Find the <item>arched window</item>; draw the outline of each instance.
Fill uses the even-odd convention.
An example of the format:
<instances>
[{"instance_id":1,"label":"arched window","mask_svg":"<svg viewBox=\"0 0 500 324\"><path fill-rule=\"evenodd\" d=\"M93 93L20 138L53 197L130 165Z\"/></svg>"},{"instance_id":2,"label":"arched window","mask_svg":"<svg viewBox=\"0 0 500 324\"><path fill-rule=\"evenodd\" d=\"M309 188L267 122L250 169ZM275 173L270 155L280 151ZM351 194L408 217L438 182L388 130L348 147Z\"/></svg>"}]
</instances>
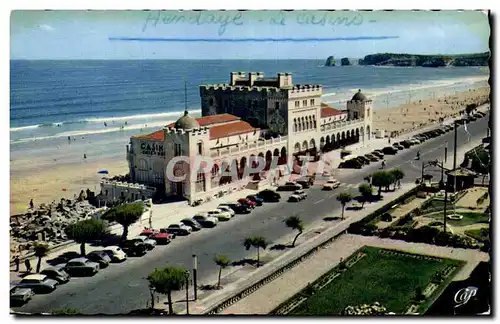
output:
<instances>
[{"instance_id":1,"label":"arched window","mask_svg":"<svg viewBox=\"0 0 500 324\"><path fill-rule=\"evenodd\" d=\"M294 132L297 132L297 127L298 129L297 125L297 121L295 117L293 121L294 125Z\"/></svg>"}]
</instances>

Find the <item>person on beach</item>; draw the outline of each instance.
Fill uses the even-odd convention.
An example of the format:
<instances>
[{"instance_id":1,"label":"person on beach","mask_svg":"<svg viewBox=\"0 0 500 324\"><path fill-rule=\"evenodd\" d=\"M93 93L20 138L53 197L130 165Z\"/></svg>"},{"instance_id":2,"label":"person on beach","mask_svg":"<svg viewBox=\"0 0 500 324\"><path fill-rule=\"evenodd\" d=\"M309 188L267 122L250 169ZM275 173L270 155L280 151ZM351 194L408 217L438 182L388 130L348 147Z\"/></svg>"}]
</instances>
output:
<instances>
[{"instance_id":1,"label":"person on beach","mask_svg":"<svg viewBox=\"0 0 500 324\"><path fill-rule=\"evenodd\" d=\"M20 262L19 255L16 254L14 258L15 268L16 266L15 271L15 272L19 272L20 268Z\"/></svg>"},{"instance_id":2,"label":"person on beach","mask_svg":"<svg viewBox=\"0 0 500 324\"><path fill-rule=\"evenodd\" d=\"M127 122L126 120L124 124L127 125L128 125Z\"/></svg>"},{"instance_id":3,"label":"person on beach","mask_svg":"<svg viewBox=\"0 0 500 324\"><path fill-rule=\"evenodd\" d=\"M34 208L34 204L33 199L30 199L29 205L32 210Z\"/></svg>"},{"instance_id":4,"label":"person on beach","mask_svg":"<svg viewBox=\"0 0 500 324\"><path fill-rule=\"evenodd\" d=\"M105 122L104 121L104 126L107 127L107 123Z\"/></svg>"},{"instance_id":5,"label":"person on beach","mask_svg":"<svg viewBox=\"0 0 500 324\"><path fill-rule=\"evenodd\" d=\"M85 153L84 152L83 158L86 159L87 157Z\"/></svg>"}]
</instances>

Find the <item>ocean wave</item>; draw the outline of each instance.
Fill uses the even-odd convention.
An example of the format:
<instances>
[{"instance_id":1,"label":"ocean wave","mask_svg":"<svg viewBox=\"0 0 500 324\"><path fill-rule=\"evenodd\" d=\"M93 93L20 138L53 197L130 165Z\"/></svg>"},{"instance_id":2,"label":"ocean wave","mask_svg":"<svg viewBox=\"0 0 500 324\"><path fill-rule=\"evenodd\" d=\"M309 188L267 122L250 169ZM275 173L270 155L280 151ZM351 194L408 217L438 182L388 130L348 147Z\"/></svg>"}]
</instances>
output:
<instances>
[{"instance_id":1,"label":"ocean wave","mask_svg":"<svg viewBox=\"0 0 500 324\"><path fill-rule=\"evenodd\" d=\"M117 132L125 132L135 130L155 128L159 129L165 126L170 123L176 120L170 120L168 121L164 121L149 123L147 127L142 124L133 125L127 126L123 128L119 127L108 127L103 129L91 130L80 130L64 132L53 135L47 136L34 137L11 140L11 143L23 143L37 141L42 140L46 140L69 137L73 138L82 136L83 137L91 135L108 133Z\"/></svg>"},{"instance_id":2,"label":"ocean wave","mask_svg":"<svg viewBox=\"0 0 500 324\"><path fill-rule=\"evenodd\" d=\"M100 123L118 121L131 121L143 119L158 119L176 117L180 117L184 111L175 111L171 112L150 114L144 114L134 115L115 117L107 117L87 118L78 120L50 123L41 124L10 128L10 132L25 131L23 130L34 129L40 127L56 127L59 125L84 124L91 123ZM201 114L201 110L190 109L191 114L196 115ZM140 129L142 125L138 125Z\"/></svg>"}]
</instances>

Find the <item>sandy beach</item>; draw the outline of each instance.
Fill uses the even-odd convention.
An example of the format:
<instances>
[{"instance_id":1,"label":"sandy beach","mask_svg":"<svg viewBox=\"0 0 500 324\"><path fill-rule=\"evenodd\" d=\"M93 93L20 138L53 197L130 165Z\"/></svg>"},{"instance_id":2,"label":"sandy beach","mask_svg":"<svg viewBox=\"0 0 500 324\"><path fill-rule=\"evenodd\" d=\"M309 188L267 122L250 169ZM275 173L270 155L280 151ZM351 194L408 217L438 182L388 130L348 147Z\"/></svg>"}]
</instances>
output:
<instances>
[{"instance_id":1,"label":"sandy beach","mask_svg":"<svg viewBox=\"0 0 500 324\"><path fill-rule=\"evenodd\" d=\"M459 111L464 110L467 104L484 102L489 96L490 91L490 87L483 87L438 98L414 101L396 107L384 109L375 109L373 113L374 117L373 125L373 129L377 130L385 130L387 136L393 132L398 133L405 133L420 127L424 127L431 123L438 122L440 118L458 117Z\"/></svg>"},{"instance_id":2,"label":"sandy beach","mask_svg":"<svg viewBox=\"0 0 500 324\"><path fill-rule=\"evenodd\" d=\"M128 166L123 153L127 135L122 134L122 139L108 142L108 146L98 153L94 153L85 163L71 163L63 161L63 155L71 153L68 151L58 150L59 155L56 164L53 159L47 159L43 162L36 156L30 156L11 162L10 197L10 215L22 213L27 209L29 201L32 197L35 204L46 203L63 198L72 198L82 190L88 189L100 191L99 185L102 175L97 174L98 170L105 169L109 171L109 177L128 173ZM373 129L384 129L388 132L397 131L403 132L414 128L423 127L429 123L435 122L441 117L457 116L459 111L465 109L466 104L482 101L489 96L489 87L473 89L450 96L413 102L395 107L375 109ZM113 148L120 152L113 158L103 158L104 152ZM96 142L84 145L98 145ZM75 147L76 154L81 154ZM28 168L31 164L34 168Z\"/></svg>"}]
</instances>

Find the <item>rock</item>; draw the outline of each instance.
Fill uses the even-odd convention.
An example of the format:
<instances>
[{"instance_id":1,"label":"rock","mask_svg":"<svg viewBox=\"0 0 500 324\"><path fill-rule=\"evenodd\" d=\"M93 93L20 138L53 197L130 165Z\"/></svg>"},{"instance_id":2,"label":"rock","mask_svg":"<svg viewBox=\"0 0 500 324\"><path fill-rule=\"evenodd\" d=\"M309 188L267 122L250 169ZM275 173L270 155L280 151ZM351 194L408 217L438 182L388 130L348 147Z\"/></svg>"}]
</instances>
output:
<instances>
[{"instance_id":1,"label":"rock","mask_svg":"<svg viewBox=\"0 0 500 324\"><path fill-rule=\"evenodd\" d=\"M335 66L336 64L336 60L335 62L334 56L329 56L326 61L325 64L325 66Z\"/></svg>"}]
</instances>

